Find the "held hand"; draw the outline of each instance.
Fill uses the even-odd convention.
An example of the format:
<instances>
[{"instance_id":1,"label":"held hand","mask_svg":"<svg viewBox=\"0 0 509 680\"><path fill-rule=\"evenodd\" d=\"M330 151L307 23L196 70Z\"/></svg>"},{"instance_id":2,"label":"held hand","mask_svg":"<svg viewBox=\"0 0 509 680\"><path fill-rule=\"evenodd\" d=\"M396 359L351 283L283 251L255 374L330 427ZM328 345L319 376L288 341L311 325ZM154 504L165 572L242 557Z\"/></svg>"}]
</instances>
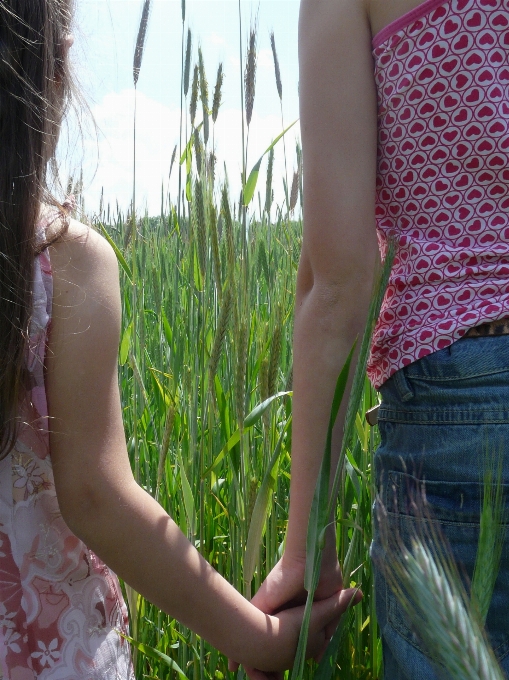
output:
<instances>
[{"instance_id":1,"label":"held hand","mask_svg":"<svg viewBox=\"0 0 509 680\"><path fill-rule=\"evenodd\" d=\"M362 595L354 589L346 589L326 599L313 603L307 643L306 658L317 658L323 653L341 617L351 604L355 604L361 599ZM286 609L272 617L277 620L273 627L278 630L277 653L272 661L274 670L265 669L263 671L251 668L245 669L250 680L276 680L282 677L281 671L292 666L302 623L304 612L303 605Z\"/></svg>"},{"instance_id":2,"label":"held hand","mask_svg":"<svg viewBox=\"0 0 509 680\"><path fill-rule=\"evenodd\" d=\"M305 557L295 557L285 553L269 574L251 601L259 609L265 613L271 614L282 609L305 603L307 594L304 588ZM314 600L326 599L343 588L343 584L341 570L336 556L335 549L329 551L326 547L323 557L319 581Z\"/></svg>"},{"instance_id":3,"label":"held hand","mask_svg":"<svg viewBox=\"0 0 509 680\"><path fill-rule=\"evenodd\" d=\"M295 557L286 552L267 577L252 601L260 610L269 614L294 607L305 603L307 594L304 588L305 557ZM320 578L317 590L315 594L315 601L327 599L342 590L342 576L335 549L334 540L325 548L322 563ZM282 680L282 673L268 673L250 668L245 668L246 674L250 680ZM345 609L343 607L338 616L330 621L325 630L325 636L327 640L332 636L341 616ZM349 601L354 590L345 591L340 595ZM354 597L353 604L357 604L363 595L359 592ZM229 670L236 671L239 665L230 661Z\"/></svg>"}]
</instances>

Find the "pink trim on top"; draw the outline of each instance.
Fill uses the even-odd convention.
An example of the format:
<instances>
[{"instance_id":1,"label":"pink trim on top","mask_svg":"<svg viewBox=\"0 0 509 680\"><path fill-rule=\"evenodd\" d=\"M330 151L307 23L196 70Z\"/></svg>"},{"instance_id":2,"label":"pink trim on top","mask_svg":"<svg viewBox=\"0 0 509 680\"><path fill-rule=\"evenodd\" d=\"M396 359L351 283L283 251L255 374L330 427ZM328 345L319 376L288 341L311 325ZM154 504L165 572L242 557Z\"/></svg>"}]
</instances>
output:
<instances>
[{"instance_id":1,"label":"pink trim on top","mask_svg":"<svg viewBox=\"0 0 509 680\"><path fill-rule=\"evenodd\" d=\"M372 39L372 43L373 49L375 49L395 33L404 28L414 21L422 17L438 6L445 4L450 0L425 0L425 1L391 22L377 33Z\"/></svg>"}]
</instances>

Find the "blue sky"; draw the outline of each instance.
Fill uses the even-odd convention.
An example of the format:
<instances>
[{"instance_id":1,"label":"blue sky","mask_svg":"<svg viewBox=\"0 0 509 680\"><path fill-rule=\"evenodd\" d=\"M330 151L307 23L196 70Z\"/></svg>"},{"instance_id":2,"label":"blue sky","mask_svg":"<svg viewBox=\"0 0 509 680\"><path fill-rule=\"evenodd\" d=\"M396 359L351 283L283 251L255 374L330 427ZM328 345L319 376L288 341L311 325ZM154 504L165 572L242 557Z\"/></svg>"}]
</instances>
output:
<instances>
[{"instance_id":1,"label":"blue sky","mask_svg":"<svg viewBox=\"0 0 509 680\"><path fill-rule=\"evenodd\" d=\"M97 126L97 139L90 123L85 116L83 153L72 153L64 173L76 174L83 158L86 206L92 213L97 207L102 186L106 201L127 208L132 190L132 122L134 106L132 71L133 52L143 0L77 0L78 9L76 39L73 51L74 64ZM144 57L138 84L137 203L151 214L159 212L162 181L166 188L172 149L178 141L180 97L181 34L181 0L153 0ZM298 117L297 27L299 0L241 0L244 47L251 22L258 18L258 65L256 95L250 134L248 167L253 165L271 141L282 129L281 112L275 81L269 33L274 30L283 86L283 118L285 127ZM241 133L238 0L186 0L186 32L189 25L193 35L194 58L201 44L211 92L213 87L219 62L223 63L225 75L222 107L215 132L216 150L220 164L226 163L233 196L240 192ZM283 147L281 142L276 149L275 178L276 201L282 198L282 177L285 172ZM290 178L295 164L295 140L299 130L297 125L286 137L287 163ZM176 194L173 180L169 191Z\"/></svg>"}]
</instances>

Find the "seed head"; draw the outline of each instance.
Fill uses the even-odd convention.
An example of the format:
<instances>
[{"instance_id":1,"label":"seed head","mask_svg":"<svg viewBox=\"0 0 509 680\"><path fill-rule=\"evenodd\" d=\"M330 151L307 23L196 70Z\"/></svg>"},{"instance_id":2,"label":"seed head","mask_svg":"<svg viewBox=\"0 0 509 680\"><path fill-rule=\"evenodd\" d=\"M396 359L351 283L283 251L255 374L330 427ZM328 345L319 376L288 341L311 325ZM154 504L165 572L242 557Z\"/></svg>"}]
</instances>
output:
<instances>
[{"instance_id":1,"label":"seed head","mask_svg":"<svg viewBox=\"0 0 509 680\"><path fill-rule=\"evenodd\" d=\"M210 357L209 366L209 387L212 389L214 378L219 362L232 309L232 295L230 286L228 286L223 296L222 305L219 314L216 333Z\"/></svg>"},{"instance_id":2,"label":"seed head","mask_svg":"<svg viewBox=\"0 0 509 680\"><path fill-rule=\"evenodd\" d=\"M234 248L233 225L229 201L228 190L228 186L226 183L223 185L222 196L221 209L223 217L226 237L226 242L228 266L231 275L233 275L235 264L234 255Z\"/></svg>"},{"instance_id":3,"label":"seed head","mask_svg":"<svg viewBox=\"0 0 509 680\"><path fill-rule=\"evenodd\" d=\"M217 296L220 302L222 298L222 282L221 261L220 257L217 212L211 196L209 196L208 222L209 226L209 231L211 239L211 248L213 267L214 276L216 283Z\"/></svg>"},{"instance_id":4,"label":"seed head","mask_svg":"<svg viewBox=\"0 0 509 680\"><path fill-rule=\"evenodd\" d=\"M238 425L242 428L245 414L245 386L248 340L248 327L246 321L242 320L239 330L239 334L237 340L237 360L235 380L235 397Z\"/></svg>"},{"instance_id":5,"label":"seed head","mask_svg":"<svg viewBox=\"0 0 509 680\"><path fill-rule=\"evenodd\" d=\"M198 250L198 259L201 272L203 277L205 275L206 259L206 233L205 212L203 190L202 184L200 179L195 180L194 201L194 213Z\"/></svg>"},{"instance_id":6,"label":"seed head","mask_svg":"<svg viewBox=\"0 0 509 680\"><path fill-rule=\"evenodd\" d=\"M184 73L184 96L188 97L187 96L189 88L190 72L191 57L192 49L192 36L191 31L189 28L188 30L186 46L185 62Z\"/></svg>"},{"instance_id":7,"label":"seed head","mask_svg":"<svg viewBox=\"0 0 509 680\"><path fill-rule=\"evenodd\" d=\"M245 96L246 118L247 124L249 127L251 121L254 104L256 80L257 60L257 25L256 23L251 27L247 54L244 80L245 86Z\"/></svg>"},{"instance_id":8,"label":"seed head","mask_svg":"<svg viewBox=\"0 0 509 680\"><path fill-rule=\"evenodd\" d=\"M136 87L138 80L142 61L149 15L151 6L151 0L144 0L144 3L142 11L134 55L133 68L133 76L134 86Z\"/></svg>"},{"instance_id":9,"label":"seed head","mask_svg":"<svg viewBox=\"0 0 509 680\"><path fill-rule=\"evenodd\" d=\"M265 278L267 286L270 286L270 281L268 263L265 242L263 239L260 239L258 250L258 276L261 281L262 273Z\"/></svg>"},{"instance_id":10,"label":"seed head","mask_svg":"<svg viewBox=\"0 0 509 680\"><path fill-rule=\"evenodd\" d=\"M290 198L290 212L293 212L295 208L297 203L299 183L299 174L298 170L294 172L291 189Z\"/></svg>"},{"instance_id":11,"label":"seed head","mask_svg":"<svg viewBox=\"0 0 509 680\"><path fill-rule=\"evenodd\" d=\"M276 48L275 41L274 32L272 31L270 35L270 39L273 56L276 82L277 89L280 100L282 100L282 84L281 79L279 62Z\"/></svg>"},{"instance_id":12,"label":"seed head","mask_svg":"<svg viewBox=\"0 0 509 680\"><path fill-rule=\"evenodd\" d=\"M196 116L197 102L198 98L199 80L199 72L198 65L195 65L194 70L192 86L191 95L190 108L190 112L191 124L194 126Z\"/></svg>"},{"instance_id":13,"label":"seed head","mask_svg":"<svg viewBox=\"0 0 509 680\"><path fill-rule=\"evenodd\" d=\"M215 153L211 151L208 158L208 175L213 186L215 179L215 168L217 159Z\"/></svg>"},{"instance_id":14,"label":"seed head","mask_svg":"<svg viewBox=\"0 0 509 680\"><path fill-rule=\"evenodd\" d=\"M199 64L200 88L200 96L202 104L203 116L203 130L205 147L207 145L209 136L209 121L208 98L208 82L206 76L202 51L200 46L198 50Z\"/></svg>"},{"instance_id":15,"label":"seed head","mask_svg":"<svg viewBox=\"0 0 509 680\"><path fill-rule=\"evenodd\" d=\"M170 179L171 175L172 169L175 161L177 148L177 145L175 145L173 150L170 164L169 177Z\"/></svg>"},{"instance_id":16,"label":"seed head","mask_svg":"<svg viewBox=\"0 0 509 680\"><path fill-rule=\"evenodd\" d=\"M224 78L223 70L223 66L220 62L218 69L216 78L216 82L214 92L212 110L212 119L215 124L218 116L219 109L221 104L223 78Z\"/></svg>"},{"instance_id":17,"label":"seed head","mask_svg":"<svg viewBox=\"0 0 509 680\"><path fill-rule=\"evenodd\" d=\"M195 155L197 171L200 176L202 172L203 154L203 149L198 129L195 129L193 135L193 143Z\"/></svg>"}]
</instances>

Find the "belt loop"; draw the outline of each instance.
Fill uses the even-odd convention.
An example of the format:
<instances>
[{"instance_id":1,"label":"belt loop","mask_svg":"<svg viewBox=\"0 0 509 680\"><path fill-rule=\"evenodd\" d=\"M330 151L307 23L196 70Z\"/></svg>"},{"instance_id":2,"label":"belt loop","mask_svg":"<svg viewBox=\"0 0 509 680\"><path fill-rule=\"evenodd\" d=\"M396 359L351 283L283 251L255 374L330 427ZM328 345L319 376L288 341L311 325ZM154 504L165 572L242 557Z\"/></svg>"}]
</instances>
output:
<instances>
[{"instance_id":1,"label":"belt loop","mask_svg":"<svg viewBox=\"0 0 509 680\"><path fill-rule=\"evenodd\" d=\"M406 369L402 368L393 375L394 383L400 399L404 402L411 400L414 396L414 392L405 374L405 370Z\"/></svg>"}]
</instances>

